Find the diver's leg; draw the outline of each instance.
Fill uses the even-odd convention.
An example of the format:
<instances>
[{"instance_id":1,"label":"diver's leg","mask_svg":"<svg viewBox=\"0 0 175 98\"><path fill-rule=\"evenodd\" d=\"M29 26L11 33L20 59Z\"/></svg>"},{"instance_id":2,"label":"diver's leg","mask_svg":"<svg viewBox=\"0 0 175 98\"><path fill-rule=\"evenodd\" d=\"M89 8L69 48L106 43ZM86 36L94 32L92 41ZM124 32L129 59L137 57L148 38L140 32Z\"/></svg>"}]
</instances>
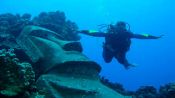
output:
<instances>
[{"instance_id":1,"label":"diver's leg","mask_svg":"<svg viewBox=\"0 0 175 98\"><path fill-rule=\"evenodd\" d=\"M126 58L126 52L124 51L125 52L120 52L116 53L115 57L118 61L120 64L124 65L125 68L128 69L130 65L127 59Z\"/></svg>"},{"instance_id":2,"label":"diver's leg","mask_svg":"<svg viewBox=\"0 0 175 98\"><path fill-rule=\"evenodd\" d=\"M103 58L106 63L110 63L112 60L112 59L114 56L113 52L112 52L108 49L105 47L103 47L103 55L102 53L103 57Z\"/></svg>"}]
</instances>

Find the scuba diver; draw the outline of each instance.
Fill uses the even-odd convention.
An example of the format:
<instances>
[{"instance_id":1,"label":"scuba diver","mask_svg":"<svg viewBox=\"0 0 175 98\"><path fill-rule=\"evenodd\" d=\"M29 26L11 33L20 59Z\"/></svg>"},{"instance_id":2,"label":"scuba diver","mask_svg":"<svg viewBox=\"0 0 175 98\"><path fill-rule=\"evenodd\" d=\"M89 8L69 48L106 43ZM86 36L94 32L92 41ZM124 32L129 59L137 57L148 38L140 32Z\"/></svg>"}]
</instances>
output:
<instances>
[{"instance_id":1,"label":"scuba diver","mask_svg":"<svg viewBox=\"0 0 175 98\"><path fill-rule=\"evenodd\" d=\"M158 36L154 36L147 34L135 34L130 31L130 27L129 24L122 21L120 21L113 25L111 24L109 25L106 33L92 30L82 30L78 32L80 33L96 37L105 37L105 42L103 44L103 56L104 60L106 63L110 63L112 61L113 57L117 59L120 64L124 65L125 69L129 69L130 67L134 67L135 65L129 63L127 59L126 58L126 54L129 49L130 49L131 39L131 38L144 39L158 39L162 37L164 35ZM127 30L127 26L128 24L128 28Z\"/></svg>"}]
</instances>

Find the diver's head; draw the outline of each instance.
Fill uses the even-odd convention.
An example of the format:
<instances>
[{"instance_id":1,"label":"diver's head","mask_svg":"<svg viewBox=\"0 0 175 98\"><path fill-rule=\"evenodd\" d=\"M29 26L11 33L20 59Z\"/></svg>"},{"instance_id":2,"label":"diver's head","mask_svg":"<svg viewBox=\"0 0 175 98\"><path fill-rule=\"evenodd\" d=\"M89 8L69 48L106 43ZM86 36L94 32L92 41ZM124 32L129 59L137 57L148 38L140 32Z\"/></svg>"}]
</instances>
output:
<instances>
[{"instance_id":1,"label":"diver's head","mask_svg":"<svg viewBox=\"0 0 175 98\"><path fill-rule=\"evenodd\" d=\"M128 31L130 31L130 25L128 23L121 21L117 22L117 23L113 25L114 24L110 24L108 30L109 33L118 33Z\"/></svg>"},{"instance_id":2,"label":"diver's head","mask_svg":"<svg viewBox=\"0 0 175 98\"><path fill-rule=\"evenodd\" d=\"M122 31L126 31L127 30L126 27L126 23L122 21L120 21L116 23L115 26L116 30Z\"/></svg>"}]
</instances>

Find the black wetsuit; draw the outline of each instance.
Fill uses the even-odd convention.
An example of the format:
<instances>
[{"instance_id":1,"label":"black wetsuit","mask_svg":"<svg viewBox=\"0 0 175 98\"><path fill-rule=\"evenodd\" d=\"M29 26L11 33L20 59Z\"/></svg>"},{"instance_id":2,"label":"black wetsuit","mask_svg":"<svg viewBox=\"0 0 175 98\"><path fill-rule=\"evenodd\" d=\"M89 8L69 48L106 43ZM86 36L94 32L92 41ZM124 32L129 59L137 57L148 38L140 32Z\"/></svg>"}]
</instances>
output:
<instances>
[{"instance_id":1,"label":"black wetsuit","mask_svg":"<svg viewBox=\"0 0 175 98\"><path fill-rule=\"evenodd\" d=\"M129 50L131 42L131 38L146 39L155 39L159 38L151 35L145 34L147 35L135 34L131 33L133 32L126 31L122 31L115 33L111 33L95 32L91 33L91 32L87 30L84 30L79 33L81 33L92 36L99 37L105 37L105 41L103 47L103 57L106 63L112 62L111 61L114 56L117 59L119 63L123 64L125 67L126 68L131 65L127 62L126 56L126 52Z\"/></svg>"}]
</instances>

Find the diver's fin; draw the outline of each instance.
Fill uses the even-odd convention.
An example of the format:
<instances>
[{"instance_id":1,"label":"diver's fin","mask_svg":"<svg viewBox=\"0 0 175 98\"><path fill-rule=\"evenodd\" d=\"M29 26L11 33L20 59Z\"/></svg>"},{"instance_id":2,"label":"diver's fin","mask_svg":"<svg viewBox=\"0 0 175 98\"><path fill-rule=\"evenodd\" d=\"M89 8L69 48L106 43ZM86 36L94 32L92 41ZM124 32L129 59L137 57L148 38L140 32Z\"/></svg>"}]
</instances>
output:
<instances>
[{"instance_id":1,"label":"diver's fin","mask_svg":"<svg viewBox=\"0 0 175 98\"><path fill-rule=\"evenodd\" d=\"M137 64L130 64L124 68L127 69L127 70L133 67L137 67L139 65Z\"/></svg>"}]
</instances>

